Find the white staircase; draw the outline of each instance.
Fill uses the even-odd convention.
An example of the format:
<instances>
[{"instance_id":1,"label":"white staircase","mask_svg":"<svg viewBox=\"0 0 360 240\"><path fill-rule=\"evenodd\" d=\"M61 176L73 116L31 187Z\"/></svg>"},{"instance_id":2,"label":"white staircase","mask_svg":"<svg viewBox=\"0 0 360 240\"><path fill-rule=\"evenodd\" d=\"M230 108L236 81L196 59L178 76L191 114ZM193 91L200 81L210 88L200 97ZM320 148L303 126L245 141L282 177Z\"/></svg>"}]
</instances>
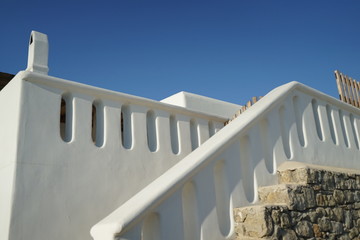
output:
<instances>
[{"instance_id":1,"label":"white staircase","mask_svg":"<svg viewBox=\"0 0 360 240\"><path fill-rule=\"evenodd\" d=\"M27 71L20 71L0 93L0 107L2 114L0 121L0 141L2 149L0 153L0 230L0 239L20 240L25 238L37 240L48 239L91 239L89 231L93 225L177 163L222 128L227 118L203 111L196 111L166 103L97 88L48 76L47 57L48 48L46 35L32 31L29 49L29 59ZM213 99L206 99L207 104L216 104L236 109L236 104L229 104Z\"/></svg>"},{"instance_id":2,"label":"white staircase","mask_svg":"<svg viewBox=\"0 0 360 240\"><path fill-rule=\"evenodd\" d=\"M38 32L32 32L28 69L20 72L0 93L0 108L3 114L0 120L0 145L3 149L0 153L0 239L18 240L23 239L90 239L101 240L120 239L189 240L204 239L209 240L232 239L236 237L233 209L257 204L259 197L257 188L277 183L276 174L280 167L297 163L359 169L359 144L360 110L296 82L292 82L275 89L224 128L223 124L230 116L222 116L223 113L236 112L236 105L189 94L180 94L160 102L88 86L53 77L47 75L47 38Z\"/></svg>"},{"instance_id":3,"label":"white staircase","mask_svg":"<svg viewBox=\"0 0 360 240\"><path fill-rule=\"evenodd\" d=\"M297 164L312 164L352 169L360 169L359 144L360 110L296 82L292 82L275 89L185 158L93 227L91 233L95 240L126 239L198 239L215 240L236 238L233 208L245 207L258 202L258 187L277 184L276 172L281 167L285 168Z\"/></svg>"}]
</instances>

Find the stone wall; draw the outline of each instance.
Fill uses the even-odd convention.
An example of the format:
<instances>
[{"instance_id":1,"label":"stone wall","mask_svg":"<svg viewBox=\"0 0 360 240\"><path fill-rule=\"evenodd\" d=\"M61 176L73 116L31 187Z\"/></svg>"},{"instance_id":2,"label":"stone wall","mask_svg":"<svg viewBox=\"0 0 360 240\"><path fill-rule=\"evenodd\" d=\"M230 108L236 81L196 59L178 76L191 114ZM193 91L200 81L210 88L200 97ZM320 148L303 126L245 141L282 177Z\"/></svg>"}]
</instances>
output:
<instances>
[{"instance_id":1,"label":"stone wall","mask_svg":"<svg viewBox=\"0 0 360 240\"><path fill-rule=\"evenodd\" d=\"M279 185L261 188L259 190L259 194L261 205L243 208L239 209L235 209L235 220L237 223L236 231L240 240L243 236L261 239L337 239L343 240L352 239L360 239L360 174L339 172L309 168L302 168L293 170L286 170L278 173L279 179Z\"/></svg>"}]
</instances>

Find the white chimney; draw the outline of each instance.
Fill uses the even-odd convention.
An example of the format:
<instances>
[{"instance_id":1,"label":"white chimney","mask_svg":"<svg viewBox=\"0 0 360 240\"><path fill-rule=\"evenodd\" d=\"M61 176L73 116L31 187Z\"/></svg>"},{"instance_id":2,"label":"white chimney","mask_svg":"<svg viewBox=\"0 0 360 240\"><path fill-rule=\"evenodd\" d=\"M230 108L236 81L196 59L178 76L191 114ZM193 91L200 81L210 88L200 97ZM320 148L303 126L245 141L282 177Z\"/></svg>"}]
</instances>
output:
<instances>
[{"instance_id":1,"label":"white chimney","mask_svg":"<svg viewBox=\"0 0 360 240\"><path fill-rule=\"evenodd\" d=\"M48 39L47 35L39 32L33 31L32 30L29 43L28 62L27 68L26 70L39 73L45 74L47 75L49 70L48 67Z\"/></svg>"}]
</instances>

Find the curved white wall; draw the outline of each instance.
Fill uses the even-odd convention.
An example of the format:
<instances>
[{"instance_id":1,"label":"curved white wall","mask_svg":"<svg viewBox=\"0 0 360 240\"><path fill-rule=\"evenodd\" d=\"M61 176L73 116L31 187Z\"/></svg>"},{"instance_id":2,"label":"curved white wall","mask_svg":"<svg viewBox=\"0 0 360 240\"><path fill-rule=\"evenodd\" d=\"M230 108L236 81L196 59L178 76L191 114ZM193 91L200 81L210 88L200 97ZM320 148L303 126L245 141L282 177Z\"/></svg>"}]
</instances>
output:
<instances>
[{"instance_id":1,"label":"curved white wall","mask_svg":"<svg viewBox=\"0 0 360 240\"><path fill-rule=\"evenodd\" d=\"M234 116L234 114L243 106L235 104L215 99L195 94L187 92L182 91L160 101L162 102L172 104L178 106L184 107L191 110L198 112L211 113L216 116L229 118Z\"/></svg>"},{"instance_id":2,"label":"curved white wall","mask_svg":"<svg viewBox=\"0 0 360 240\"><path fill-rule=\"evenodd\" d=\"M92 228L91 233L95 240L125 239L190 240L198 239L215 240L233 238L233 208L257 203L257 187L276 183L276 171L281 164L294 161L312 164L345 168L360 169L359 133L360 121L360 110L298 83L293 82L275 89L246 111L197 149ZM157 216L158 221L152 231L149 231L147 216ZM157 237L153 238L155 232Z\"/></svg>"},{"instance_id":3,"label":"curved white wall","mask_svg":"<svg viewBox=\"0 0 360 240\"><path fill-rule=\"evenodd\" d=\"M16 81L14 78L0 93L0 107L1 111L0 124L0 212L1 210L0 219L0 239L8 239L11 219L15 181L16 162L18 150L18 143L22 140L19 133L19 126L21 123L21 118L20 107L22 104L21 93L22 85L21 81Z\"/></svg>"},{"instance_id":4,"label":"curved white wall","mask_svg":"<svg viewBox=\"0 0 360 240\"><path fill-rule=\"evenodd\" d=\"M9 141L12 147L2 152L0 179L8 181L14 179L15 184L2 189L5 193L6 202L0 204L0 222L5 224L0 226L5 229L0 234L0 238L13 240L24 239L90 239L90 227L178 162L192 151L191 135L197 135L199 145L205 142L213 133L221 128L226 119L203 113L199 113L175 106L146 99L87 86L33 72L25 71L18 73L12 83L16 88L7 87L0 94L2 110L6 117L0 119L4 132L0 135L1 142ZM62 98L66 104L64 123L60 124L60 113ZM196 122L195 128L190 128L190 121ZM8 101L13 101L15 97L14 103L4 107ZM95 108L97 115L92 115ZM11 173L16 173L14 178Z\"/></svg>"}]
</instances>

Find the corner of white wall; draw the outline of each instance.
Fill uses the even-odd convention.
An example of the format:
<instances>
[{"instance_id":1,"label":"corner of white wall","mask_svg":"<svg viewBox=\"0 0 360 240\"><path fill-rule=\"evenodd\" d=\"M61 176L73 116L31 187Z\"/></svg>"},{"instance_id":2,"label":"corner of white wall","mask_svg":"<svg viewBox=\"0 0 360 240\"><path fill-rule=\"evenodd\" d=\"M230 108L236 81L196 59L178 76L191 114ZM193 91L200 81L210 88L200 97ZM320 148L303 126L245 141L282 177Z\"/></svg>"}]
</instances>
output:
<instances>
[{"instance_id":1,"label":"corner of white wall","mask_svg":"<svg viewBox=\"0 0 360 240\"><path fill-rule=\"evenodd\" d=\"M21 120L20 116L21 106L22 82L22 73L20 72L7 84L0 93L0 109L1 113L0 124L0 145L2 149L0 152L0 227L0 239L10 239L10 224L12 212L13 198L15 183L16 170L19 136L19 125Z\"/></svg>"},{"instance_id":2,"label":"corner of white wall","mask_svg":"<svg viewBox=\"0 0 360 240\"><path fill-rule=\"evenodd\" d=\"M243 106L235 104L216 99L195 94L182 91L167 98L161 100L161 102L170 104L186 108L190 110L196 111L224 118L230 118Z\"/></svg>"},{"instance_id":3,"label":"corner of white wall","mask_svg":"<svg viewBox=\"0 0 360 240\"><path fill-rule=\"evenodd\" d=\"M185 94L185 92L181 91L162 100L161 101L161 102L182 107L186 107Z\"/></svg>"}]
</instances>

